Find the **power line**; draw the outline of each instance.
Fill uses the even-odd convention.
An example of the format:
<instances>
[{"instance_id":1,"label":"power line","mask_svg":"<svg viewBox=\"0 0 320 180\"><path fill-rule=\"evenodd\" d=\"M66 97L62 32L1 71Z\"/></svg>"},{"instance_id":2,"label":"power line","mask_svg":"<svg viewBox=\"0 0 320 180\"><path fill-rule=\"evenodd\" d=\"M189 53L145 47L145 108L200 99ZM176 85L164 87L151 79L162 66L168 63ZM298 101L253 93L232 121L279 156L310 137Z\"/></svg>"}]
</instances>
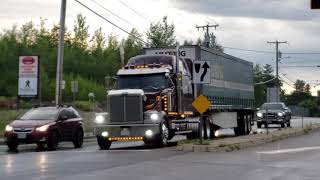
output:
<instances>
[{"instance_id":1,"label":"power line","mask_svg":"<svg viewBox=\"0 0 320 180\"><path fill-rule=\"evenodd\" d=\"M248 49L238 48L234 47L222 46L223 48L228 49L243 51L252 52L259 53L274 54L274 52L261 50ZM305 55L320 55L320 52L280 52L283 54L295 54L300 55L298 54Z\"/></svg>"},{"instance_id":2,"label":"power line","mask_svg":"<svg viewBox=\"0 0 320 180\"><path fill-rule=\"evenodd\" d=\"M247 49L237 48L233 47L221 46L226 49L231 49L235 50L244 51L252 52L261 53L274 54L274 52L268 51L257 50Z\"/></svg>"},{"instance_id":3,"label":"power line","mask_svg":"<svg viewBox=\"0 0 320 180\"><path fill-rule=\"evenodd\" d=\"M121 17L110 10L106 8L96 1L95 0L91 0L91 1L105 10L112 14L118 18L131 25L134 26L133 24Z\"/></svg>"},{"instance_id":4,"label":"power line","mask_svg":"<svg viewBox=\"0 0 320 180\"><path fill-rule=\"evenodd\" d=\"M84 7L93 13L109 23L122 31L128 34L129 35L130 35L136 39L146 44L148 43L146 42L142 39L132 34L119 26L107 19L92 9L87 6L81 2L77 0L74 0L82 6Z\"/></svg>"},{"instance_id":5,"label":"power line","mask_svg":"<svg viewBox=\"0 0 320 180\"><path fill-rule=\"evenodd\" d=\"M119 2L134 12L141 17L150 22L152 22L152 21L137 11L131 7L127 4L120 0L119 1Z\"/></svg>"}]
</instances>

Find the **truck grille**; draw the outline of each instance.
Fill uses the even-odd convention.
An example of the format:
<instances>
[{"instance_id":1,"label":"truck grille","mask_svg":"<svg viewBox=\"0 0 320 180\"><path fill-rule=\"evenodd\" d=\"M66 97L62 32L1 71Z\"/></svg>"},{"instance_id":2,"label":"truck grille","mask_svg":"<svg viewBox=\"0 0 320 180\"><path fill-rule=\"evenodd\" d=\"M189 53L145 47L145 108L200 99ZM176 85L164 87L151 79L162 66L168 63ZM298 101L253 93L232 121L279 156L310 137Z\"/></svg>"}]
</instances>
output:
<instances>
[{"instance_id":1,"label":"truck grille","mask_svg":"<svg viewBox=\"0 0 320 180\"><path fill-rule=\"evenodd\" d=\"M108 110L110 113L110 122L113 123L128 123L126 122L135 123L142 123L143 119L142 99L141 95L122 94L120 95L114 95L108 96L108 101L109 107L108 105Z\"/></svg>"}]
</instances>

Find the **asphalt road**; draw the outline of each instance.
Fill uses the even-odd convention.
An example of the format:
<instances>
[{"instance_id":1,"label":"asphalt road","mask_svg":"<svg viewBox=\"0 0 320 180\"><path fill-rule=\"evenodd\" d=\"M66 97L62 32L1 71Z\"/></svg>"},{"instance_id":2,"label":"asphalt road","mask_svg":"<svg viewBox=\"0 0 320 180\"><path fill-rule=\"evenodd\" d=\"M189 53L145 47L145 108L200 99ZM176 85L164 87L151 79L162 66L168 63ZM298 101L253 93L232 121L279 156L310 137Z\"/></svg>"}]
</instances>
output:
<instances>
[{"instance_id":1,"label":"asphalt road","mask_svg":"<svg viewBox=\"0 0 320 180\"><path fill-rule=\"evenodd\" d=\"M87 141L82 149L73 149L71 143L62 143L58 151L36 151L34 145L21 146L19 152L11 153L7 152L5 146L0 146L0 179L4 180L8 179L12 180L31 179L65 179L84 180L93 179L124 180L129 179L146 180L181 179L185 180L204 179L224 179L228 180L235 179L239 180L252 179L264 179L281 180L286 179L290 180L301 179L307 180L316 179L320 179L320 135L318 131L314 133L277 142L253 148L246 149L239 151L219 153L188 153L176 151L174 146L174 142L170 143L170 147L160 149L144 146L142 142L116 143L112 145L112 150L106 151L99 151L95 141ZM318 119L306 119L306 122L318 122ZM293 124L299 125L298 118Z\"/></svg>"}]
</instances>

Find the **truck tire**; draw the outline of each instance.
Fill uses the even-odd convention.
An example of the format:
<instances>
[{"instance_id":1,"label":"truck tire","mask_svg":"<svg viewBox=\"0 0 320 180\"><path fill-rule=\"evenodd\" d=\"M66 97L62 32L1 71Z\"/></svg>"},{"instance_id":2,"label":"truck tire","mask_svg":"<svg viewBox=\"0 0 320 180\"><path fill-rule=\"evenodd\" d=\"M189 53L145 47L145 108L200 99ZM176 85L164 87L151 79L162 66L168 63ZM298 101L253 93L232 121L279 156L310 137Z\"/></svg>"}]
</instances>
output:
<instances>
[{"instance_id":1,"label":"truck tire","mask_svg":"<svg viewBox=\"0 0 320 180\"><path fill-rule=\"evenodd\" d=\"M287 123L287 127L291 127L290 119Z\"/></svg>"},{"instance_id":2,"label":"truck tire","mask_svg":"<svg viewBox=\"0 0 320 180\"><path fill-rule=\"evenodd\" d=\"M282 122L281 124L281 128L285 128L285 122Z\"/></svg>"},{"instance_id":3,"label":"truck tire","mask_svg":"<svg viewBox=\"0 0 320 180\"><path fill-rule=\"evenodd\" d=\"M97 136L97 141L99 146L101 150L106 150L110 149L110 147L112 143L112 141L110 141L107 139L101 136Z\"/></svg>"},{"instance_id":4,"label":"truck tire","mask_svg":"<svg viewBox=\"0 0 320 180\"><path fill-rule=\"evenodd\" d=\"M157 138L156 139L156 146L160 147L164 147L167 146L169 135L169 131L167 121L162 121L159 125L159 133Z\"/></svg>"},{"instance_id":5,"label":"truck tire","mask_svg":"<svg viewBox=\"0 0 320 180\"><path fill-rule=\"evenodd\" d=\"M204 139L211 139L212 137L212 132L213 134L212 130L209 118L205 118L204 121Z\"/></svg>"},{"instance_id":6,"label":"truck tire","mask_svg":"<svg viewBox=\"0 0 320 180\"><path fill-rule=\"evenodd\" d=\"M236 136L240 136L245 134L246 133L245 130L246 132L245 127L246 125L244 115L241 113L238 114L237 122L238 126L234 128L234 132Z\"/></svg>"}]
</instances>

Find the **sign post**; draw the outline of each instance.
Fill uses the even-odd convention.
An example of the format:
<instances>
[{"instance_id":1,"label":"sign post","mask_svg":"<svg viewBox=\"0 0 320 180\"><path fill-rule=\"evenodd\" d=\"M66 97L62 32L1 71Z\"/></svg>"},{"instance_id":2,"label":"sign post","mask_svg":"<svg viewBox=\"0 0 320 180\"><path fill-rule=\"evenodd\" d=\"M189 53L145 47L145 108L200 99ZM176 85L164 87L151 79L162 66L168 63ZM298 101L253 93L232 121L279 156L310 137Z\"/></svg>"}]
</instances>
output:
<instances>
[{"instance_id":1,"label":"sign post","mask_svg":"<svg viewBox=\"0 0 320 180\"><path fill-rule=\"evenodd\" d=\"M76 94L78 91L78 81L72 81L71 84L71 91L73 94L73 102L75 102L76 98Z\"/></svg>"},{"instance_id":2,"label":"sign post","mask_svg":"<svg viewBox=\"0 0 320 180\"><path fill-rule=\"evenodd\" d=\"M19 62L18 83L18 99L25 98L37 98L39 93L39 57L37 56L20 56L19 58Z\"/></svg>"},{"instance_id":3,"label":"sign post","mask_svg":"<svg viewBox=\"0 0 320 180\"><path fill-rule=\"evenodd\" d=\"M204 130L203 125L203 113L207 111L211 104L210 102L205 96L201 95L195 99L192 104L193 107L201 114L199 124L199 133L200 143L201 145L203 141L203 137L204 133L203 130Z\"/></svg>"},{"instance_id":4,"label":"sign post","mask_svg":"<svg viewBox=\"0 0 320 180\"><path fill-rule=\"evenodd\" d=\"M210 62L208 61L194 61L193 66L193 82L196 88L197 84L210 84L211 82L211 75ZM199 124L199 130L200 144L204 143L203 142L204 131L203 124L203 120L204 118L203 113L207 111L211 104L209 100L206 97L202 95L201 95L197 97L192 104L193 107L201 114Z\"/></svg>"}]
</instances>

